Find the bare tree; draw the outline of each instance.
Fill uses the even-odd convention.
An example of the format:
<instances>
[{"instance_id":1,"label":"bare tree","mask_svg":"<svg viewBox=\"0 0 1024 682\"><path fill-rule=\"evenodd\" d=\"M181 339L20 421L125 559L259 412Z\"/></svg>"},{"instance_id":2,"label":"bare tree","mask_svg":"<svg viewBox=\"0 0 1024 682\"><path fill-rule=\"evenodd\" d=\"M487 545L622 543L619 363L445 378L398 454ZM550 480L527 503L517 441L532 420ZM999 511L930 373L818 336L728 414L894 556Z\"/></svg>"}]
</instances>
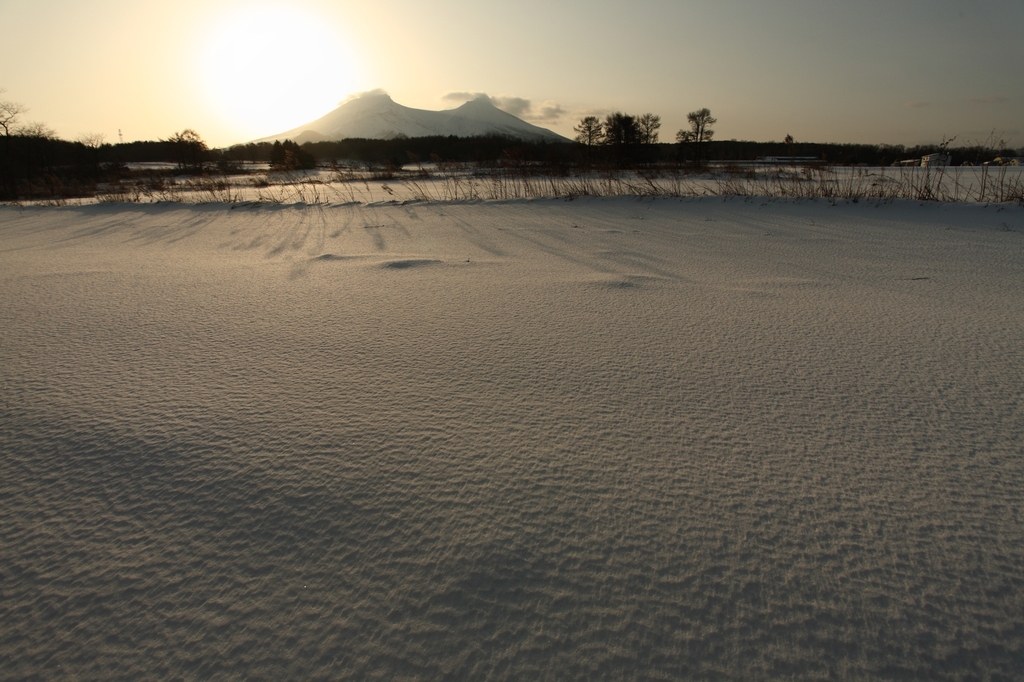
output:
<instances>
[{"instance_id":1,"label":"bare tree","mask_svg":"<svg viewBox=\"0 0 1024 682\"><path fill-rule=\"evenodd\" d=\"M24 105L0 99L0 128L3 132L3 143L0 149L0 199L11 199L17 197L16 184L11 155L11 137L14 133L20 115L26 111ZM0 97L6 91L0 88Z\"/></svg>"},{"instance_id":2,"label":"bare tree","mask_svg":"<svg viewBox=\"0 0 1024 682\"><path fill-rule=\"evenodd\" d=\"M105 140L105 135L102 133L82 133L75 140L85 148L84 156L93 171L98 170L100 165L100 152Z\"/></svg>"},{"instance_id":3,"label":"bare tree","mask_svg":"<svg viewBox=\"0 0 1024 682\"><path fill-rule=\"evenodd\" d=\"M19 183L31 184L35 176L47 169L52 161L52 146L48 142L57 138L55 131L39 121L21 125L20 118L28 109L21 104L0 99L0 137L3 141L0 151L0 198L17 198ZM51 174L48 181L44 178L52 193L54 188L50 181L57 179ZM6 91L0 89L0 94Z\"/></svg>"},{"instance_id":4,"label":"bare tree","mask_svg":"<svg viewBox=\"0 0 1024 682\"><path fill-rule=\"evenodd\" d=\"M57 139L56 131L41 122L33 121L15 130L15 134L30 138L41 139L47 139L52 140Z\"/></svg>"},{"instance_id":5,"label":"bare tree","mask_svg":"<svg viewBox=\"0 0 1024 682\"><path fill-rule=\"evenodd\" d=\"M694 159L695 165L700 166L702 157L702 146L712 139L715 131L709 127L717 123L717 119L711 116L709 109L703 108L699 110L690 112L687 116L690 126L690 130L682 129L677 132L676 139L678 143L691 143L695 145Z\"/></svg>"},{"instance_id":6,"label":"bare tree","mask_svg":"<svg viewBox=\"0 0 1024 682\"><path fill-rule=\"evenodd\" d=\"M655 145L658 141L658 131L661 126L661 121L660 116L650 113L646 113L639 116L637 120L639 131L640 144Z\"/></svg>"},{"instance_id":7,"label":"bare tree","mask_svg":"<svg viewBox=\"0 0 1024 682\"><path fill-rule=\"evenodd\" d=\"M12 102L5 100L0 100L0 128L2 128L4 136L7 137L18 133L16 128L20 115L26 112L27 108L18 103ZM7 91L0 89L0 95Z\"/></svg>"},{"instance_id":8,"label":"bare tree","mask_svg":"<svg viewBox=\"0 0 1024 682\"><path fill-rule=\"evenodd\" d=\"M88 148L97 149L102 146L105 141L105 134L101 133L81 133L75 140Z\"/></svg>"}]
</instances>

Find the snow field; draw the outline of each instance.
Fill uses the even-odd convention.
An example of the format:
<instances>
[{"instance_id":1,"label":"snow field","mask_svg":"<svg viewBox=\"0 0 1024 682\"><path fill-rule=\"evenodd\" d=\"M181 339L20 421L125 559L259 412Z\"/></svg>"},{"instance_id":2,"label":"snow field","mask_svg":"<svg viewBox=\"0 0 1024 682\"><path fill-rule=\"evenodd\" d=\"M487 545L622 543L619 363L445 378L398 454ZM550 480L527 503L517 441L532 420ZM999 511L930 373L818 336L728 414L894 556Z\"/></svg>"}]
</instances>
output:
<instances>
[{"instance_id":1,"label":"snow field","mask_svg":"<svg viewBox=\"0 0 1024 682\"><path fill-rule=\"evenodd\" d=\"M1016 207L900 202L885 205L617 198L371 206L101 205L72 208L0 208L0 553L4 586L0 609L0 666L13 678L206 679L451 678L582 679L1013 679L1024 655L1023 352L1024 210Z\"/></svg>"}]
</instances>

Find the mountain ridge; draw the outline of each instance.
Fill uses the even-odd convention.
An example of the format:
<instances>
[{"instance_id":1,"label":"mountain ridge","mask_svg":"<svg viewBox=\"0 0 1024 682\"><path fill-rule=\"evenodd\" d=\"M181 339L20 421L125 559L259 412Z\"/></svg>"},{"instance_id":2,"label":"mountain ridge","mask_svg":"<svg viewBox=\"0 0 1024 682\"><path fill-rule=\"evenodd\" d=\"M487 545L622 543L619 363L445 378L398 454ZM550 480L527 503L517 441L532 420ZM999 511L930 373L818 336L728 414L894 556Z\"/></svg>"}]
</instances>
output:
<instances>
[{"instance_id":1,"label":"mountain ridge","mask_svg":"<svg viewBox=\"0 0 1024 682\"><path fill-rule=\"evenodd\" d=\"M468 101L455 109L436 111L411 108L397 103L387 94L375 92L346 101L327 114L311 122L282 133L258 139L256 143L290 139L300 143L350 138L391 139L398 137L454 136L465 137L488 135L503 135L525 140L538 141L567 142L567 138L547 129L529 123L497 108L484 96Z\"/></svg>"}]
</instances>

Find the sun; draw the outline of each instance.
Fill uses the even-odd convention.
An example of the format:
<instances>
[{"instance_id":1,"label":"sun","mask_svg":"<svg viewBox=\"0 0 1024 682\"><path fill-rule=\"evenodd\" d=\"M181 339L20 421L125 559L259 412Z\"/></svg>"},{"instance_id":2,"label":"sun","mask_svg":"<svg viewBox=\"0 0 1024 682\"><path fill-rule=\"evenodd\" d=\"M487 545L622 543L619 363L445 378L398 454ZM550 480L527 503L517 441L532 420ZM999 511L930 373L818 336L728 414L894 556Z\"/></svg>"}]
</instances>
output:
<instances>
[{"instance_id":1,"label":"sun","mask_svg":"<svg viewBox=\"0 0 1024 682\"><path fill-rule=\"evenodd\" d=\"M341 34L326 22L295 8L276 4L251 6L213 21L203 41L198 62L206 102L223 122L242 136L256 137L281 132L310 121L331 111L346 94L358 88L354 61Z\"/></svg>"}]
</instances>

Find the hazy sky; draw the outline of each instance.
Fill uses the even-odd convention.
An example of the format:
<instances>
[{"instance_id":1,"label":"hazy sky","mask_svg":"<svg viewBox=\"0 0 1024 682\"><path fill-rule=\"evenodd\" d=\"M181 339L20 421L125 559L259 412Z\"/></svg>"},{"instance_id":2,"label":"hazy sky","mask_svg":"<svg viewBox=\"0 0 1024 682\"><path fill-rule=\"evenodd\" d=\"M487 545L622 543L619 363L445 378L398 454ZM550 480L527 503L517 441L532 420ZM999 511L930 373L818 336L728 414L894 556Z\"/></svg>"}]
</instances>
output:
<instances>
[{"instance_id":1,"label":"hazy sky","mask_svg":"<svg viewBox=\"0 0 1024 682\"><path fill-rule=\"evenodd\" d=\"M428 110L457 107L459 93L486 92L522 118L569 136L581 116L616 111L660 114L662 142L673 140L688 111L707 106L718 119L718 139L781 140L787 133L802 141L917 144L956 135L959 140L985 140L993 130L1017 147L1024 144L1024 0L844 0L583 2L456 0L421 1L277 0L173 0L166 2L114 0L0 0L0 97L29 107L25 120L44 122L64 138L102 132L108 141L155 139L191 126L216 147L284 131L324 115L351 93L382 87L399 103Z\"/></svg>"}]
</instances>

